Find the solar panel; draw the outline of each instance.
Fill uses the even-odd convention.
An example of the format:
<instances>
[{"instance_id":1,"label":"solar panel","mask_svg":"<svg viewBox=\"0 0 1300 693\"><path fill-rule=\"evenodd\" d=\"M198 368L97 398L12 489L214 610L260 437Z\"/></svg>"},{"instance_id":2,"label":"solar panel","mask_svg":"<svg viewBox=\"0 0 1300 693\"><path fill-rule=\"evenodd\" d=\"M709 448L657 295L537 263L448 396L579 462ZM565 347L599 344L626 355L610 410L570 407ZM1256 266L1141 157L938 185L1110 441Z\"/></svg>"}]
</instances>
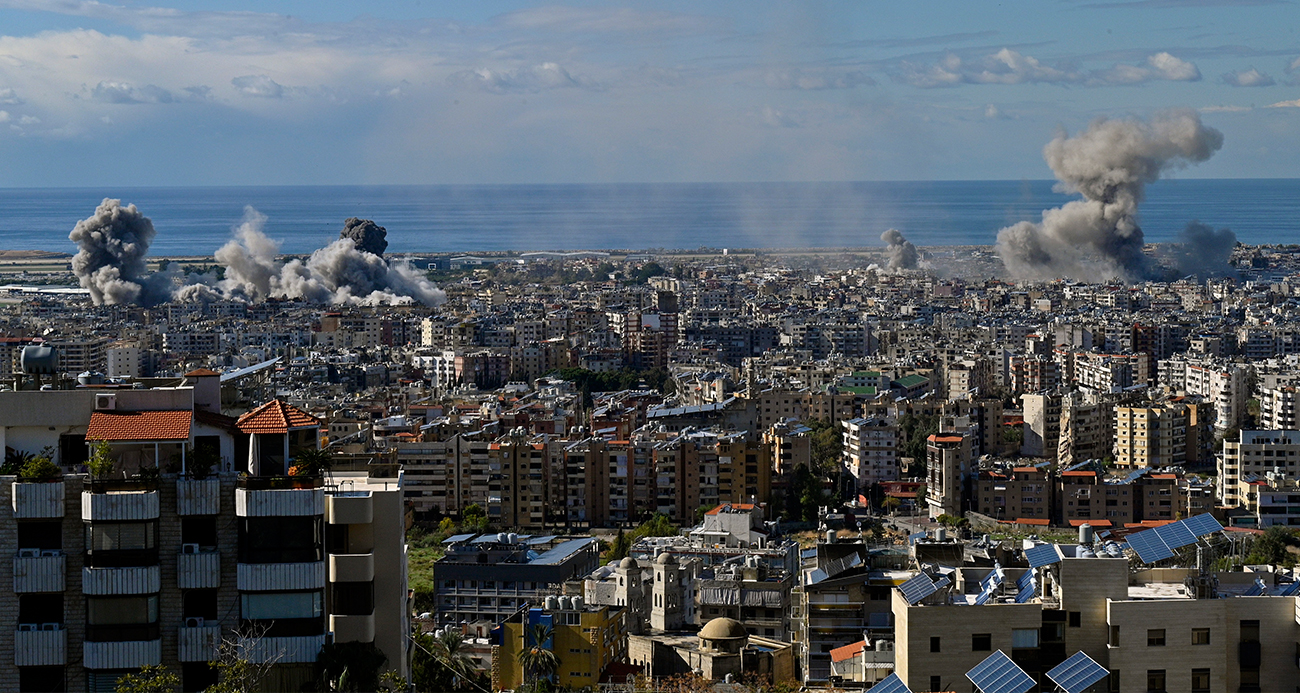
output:
<instances>
[{"instance_id":1,"label":"solar panel","mask_svg":"<svg viewBox=\"0 0 1300 693\"><path fill-rule=\"evenodd\" d=\"M1176 549L1196 543L1196 536L1181 521L1159 527L1154 530L1163 542L1171 549Z\"/></svg>"},{"instance_id":2,"label":"solar panel","mask_svg":"<svg viewBox=\"0 0 1300 693\"><path fill-rule=\"evenodd\" d=\"M1025 693L1036 685L1034 679L1021 669L1008 657L999 649L965 674L982 693Z\"/></svg>"},{"instance_id":3,"label":"solar panel","mask_svg":"<svg viewBox=\"0 0 1300 693\"><path fill-rule=\"evenodd\" d=\"M871 691L874 693L913 693L897 675L892 673L889 676L872 686Z\"/></svg>"},{"instance_id":4,"label":"solar panel","mask_svg":"<svg viewBox=\"0 0 1300 693\"><path fill-rule=\"evenodd\" d=\"M975 605L984 605L988 602L992 595L992 592L987 590L982 592L977 596L975 601Z\"/></svg>"},{"instance_id":5,"label":"solar panel","mask_svg":"<svg viewBox=\"0 0 1300 693\"><path fill-rule=\"evenodd\" d=\"M926 573L921 573L916 576L902 583L899 587L908 603L914 605L923 599L935 593L937 589L934 583Z\"/></svg>"},{"instance_id":6,"label":"solar panel","mask_svg":"<svg viewBox=\"0 0 1300 693\"><path fill-rule=\"evenodd\" d=\"M985 591L990 591L994 588L1002 585L1005 575L1003 569L995 564L995 568L980 584Z\"/></svg>"},{"instance_id":7,"label":"solar panel","mask_svg":"<svg viewBox=\"0 0 1300 693\"><path fill-rule=\"evenodd\" d=\"M1034 580L1034 575L1032 571L1026 571L1017 581L1017 587L1023 590L1028 585L1032 584Z\"/></svg>"},{"instance_id":8,"label":"solar panel","mask_svg":"<svg viewBox=\"0 0 1300 693\"><path fill-rule=\"evenodd\" d=\"M1209 512L1191 517L1181 522L1196 536L1199 537L1224 530L1222 526Z\"/></svg>"},{"instance_id":9,"label":"solar panel","mask_svg":"<svg viewBox=\"0 0 1300 693\"><path fill-rule=\"evenodd\" d=\"M1016 603L1021 604L1028 603L1036 595L1036 587L1031 580L1031 583L1020 589L1016 597Z\"/></svg>"},{"instance_id":10,"label":"solar panel","mask_svg":"<svg viewBox=\"0 0 1300 693\"><path fill-rule=\"evenodd\" d=\"M1256 578L1253 585L1244 592L1243 592L1242 596L1259 596L1264 594L1268 589L1266 584L1261 578Z\"/></svg>"},{"instance_id":11,"label":"solar panel","mask_svg":"<svg viewBox=\"0 0 1300 693\"><path fill-rule=\"evenodd\" d=\"M948 577L942 575L938 580L934 581L934 585L936 589L936 591L952 584Z\"/></svg>"},{"instance_id":12,"label":"solar panel","mask_svg":"<svg viewBox=\"0 0 1300 693\"><path fill-rule=\"evenodd\" d=\"M1144 563L1153 563L1173 557L1173 552L1164 543L1156 532L1152 530L1147 530L1128 536L1128 544L1137 554Z\"/></svg>"},{"instance_id":13,"label":"solar panel","mask_svg":"<svg viewBox=\"0 0 1300 693\"><path fill-rule=\"evenodd\" d=\"M1084 653L1080 651L1046 673L1047 677L1054 682L1067 693L1080 693L1105 678L1108 674L1107 670Z\"/></svg>"},{"instance_id":14,"label":"solar panel","mask_svg":"<svg viewBox=\"0 0 1300 693\"><path fill-rule=\"evenodd\" d=\"M1273 595L1276 596L1294 596L1300 592L1300 582L1293 582L1288 584L1280 585L1274 590Z\"/></svg>"},{"instance_id":15,"label":"solar panel","mask_svg":"<svg viewBox=\"0 0 1300 693\"><path fill-rule=\"evenodd\" d=\"M1032 568L1038 568L1060 562L1061 558L1054 544L1040 544L1024 551L1025 556L1027 560Z\"/></svg>"}]
</instances>

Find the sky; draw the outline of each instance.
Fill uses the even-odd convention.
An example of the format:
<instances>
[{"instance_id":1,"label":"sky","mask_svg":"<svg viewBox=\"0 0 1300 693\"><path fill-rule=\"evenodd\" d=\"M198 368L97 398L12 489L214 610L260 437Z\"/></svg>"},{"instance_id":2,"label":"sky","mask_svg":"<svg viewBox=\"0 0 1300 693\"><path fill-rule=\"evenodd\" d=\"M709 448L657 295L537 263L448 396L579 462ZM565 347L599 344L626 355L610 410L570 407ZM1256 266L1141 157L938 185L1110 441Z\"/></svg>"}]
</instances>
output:
<instances>
[{"instance_id":1,"label":"sky","mask_svg":"<svg viewBox=\"0 0 1300 693\"><path fill-rule=\"evenodd\" d=\"M788 181L1014 179L1051 179L1041 148L1060 131L1076 132L1101 116L1147 118L1166 109L1194 109L1226 138L1222 152L1177 176L1223 178L1300 177L1300 6L1284 0L1042 0L1019 2L736 1L542 2L179 0L165 4L84 0L0 0L0 187Z\"/></svg>"}]
</instances>

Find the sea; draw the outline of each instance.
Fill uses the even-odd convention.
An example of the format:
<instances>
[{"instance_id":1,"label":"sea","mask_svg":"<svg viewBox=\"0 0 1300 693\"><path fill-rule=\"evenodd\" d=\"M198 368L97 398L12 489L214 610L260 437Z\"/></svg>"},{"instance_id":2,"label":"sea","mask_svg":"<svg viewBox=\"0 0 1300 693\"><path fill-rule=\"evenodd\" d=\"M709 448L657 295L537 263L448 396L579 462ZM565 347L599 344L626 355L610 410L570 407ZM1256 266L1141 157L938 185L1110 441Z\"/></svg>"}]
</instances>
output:
<instances>
[{"instance_id":1,"label":"sea","mask_svg":"<svg viewBox=\"0 0 1300 693\"><path fill-rule=\"evenodd\" d=\"M377 186L210 187L0 189L0 250L76 251L67 236L78 220L88 217L104 197L134 204L153 221L157 233L149 254L179 256L208 255L225 243L250 207L267 216L264 232L280 243L283 253L308 253L336 238L346 217L370 218L388 230L389 253L431 254L488 251L805 248L880 247L879 235L895 227L917 246L994 244L999 229L1023 220L1038 221L1042 211L1078 197L1056 191L1052 180L900 182ZM1172 241L1191 220L1232 229L1244 244L1300 243L1300 179L1174 179L1150 184L1139 215L1148 242Z\"/></svg>"}]
</instances>

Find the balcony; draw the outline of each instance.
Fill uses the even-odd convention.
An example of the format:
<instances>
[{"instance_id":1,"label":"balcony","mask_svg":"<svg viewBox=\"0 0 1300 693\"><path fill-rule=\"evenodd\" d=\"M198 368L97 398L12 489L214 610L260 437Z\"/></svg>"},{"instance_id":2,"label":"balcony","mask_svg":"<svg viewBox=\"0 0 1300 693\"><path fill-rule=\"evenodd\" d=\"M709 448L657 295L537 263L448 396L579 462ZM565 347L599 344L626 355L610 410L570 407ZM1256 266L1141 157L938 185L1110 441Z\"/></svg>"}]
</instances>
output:
<instances>
[{"instance_id":1,"label":"balcony","mask_svg":"<svg viewBox=\"0 0 1300 693\"><path fill-rule=\"evenodd\" d=\"M158 593L161 589L160 567L156 565L147 566L102 568L96 567L83 567L82 582L82 590L84 594L92 596L108 596Z\"/></svg>"},{"instance_id":2,"label":"balcony","mask_svg":"<svg viewBox=\"0 0 1300 693\"><path fill-rule=\"evenodd\" d=\"M182 516L199 515L217 515L220 511L220 480L214 477L203 479L178 479L176 483L177 501L177 514Z\"/></svg>"},{"instance_id":3,"label":"balcony","mask_svg":"<svg viewBox=\"0 0 1300 693\"><path fill-rule=\"evenodd\" d=\"M61 666L67 664L66 649L66 631L61 624L20 624L19 628L14 634L14 666Z\"/></svg>"},{"instance_id":4,"label":"balcony","mask_svg":"<svg viewBox=\"0 0 1300 693\"><path fill-rule=\"evenodd\" d=\"M330 615L330 630L333 634L334 641L339 643L348 642L373 642L375 638L375 619L373 615Z\"/></svg>"},{"instance_id":5,"label":"balcony","mask_svg":"<svg viewBox=\"0 0 1300 693\"><path fill-rule=\"evenodd\" d=\"M82 519L89 521L136 521L157 519L159 515L159 496L155 486L146 482L130 481L119 482L91 482L89 486L91 490L82 491Z\"/></svg>"},{"instance_id":6,"label":"balcony","mask_svg":"<svg viewBox=\"0 0 1300 693\"><path fill-rule=\"evenodd\" d=\"M311 516L324 514L325 508L324 491L320 488L251 488L241 487L236 489L236 515L243 517ZM286 477L291 480L296 477Z\"/></svg>"},{"instance_id":7,"label":"balcony","mask_svg":"<svg viewBox=\"0 0 1300 693\"><path fill-rule=\"evenodd\" d=\"M245 650L245 656L253 661L269 661L274 660L280 663L314 663L327 638L323 634L291 637L263 637L255 641L249 641Z\"/></svg>"},{"instance_id":8,"label":"balcony","mask_svg":"<svg viewBox=\"0 0 1300 693\"><path fill-rule=\"evenodd\" d=\"M64 482L42 483L14 482L12 486L12 504L14 517L18 519L59 518L64 517L65 501Z\"/></svg>"},{"instance_id":9,"label":"balcony","mask_svg":"<svg viewBox=\"0 0 1300 693\"><path fill-rule=\"evenodd\" d=\"M88 641L83 643L83 666L88 669L137 669L144 666L157 665L161 663L161 639L138 641L116 641L94 642Z\"/></svg>"},{"instance_id":10,"label":"balcony","mask_svg":"<svg viewBox=\"0 0 1300 693\"><path fill-rule=\"evenodd\" d=\"M272 563L258 564L238 563L237 568L237 589L244 591L275 591L320 589L324 587L326 575L326 564L322 561L299 563Z\"/></svg>"},{"instance_id":11,"label":"balcony","mask_svg":"<svg viewBox=\"0 0 1300 693\"><path fill-rule=\"evenodd\" d=\"M219 624L213 623L205 625L193 625L187 624L178 630L178 650L177 659L182 662L208 662L216 659L216 650L221 641L221 629Z\"/></svg>"},{"instance_id":12,"label":"balcony","mask_svg":"<svg viewBox=\"0 0 1300 693\"><path fill-rule=\"evenodd\" d=\"M197 551L189 552L182 550L177 557L177 586L181 589L193 589L216 588L220 586L220 554L216 551Z\"/></svg>"},{"instance_id":13,"label":"balcony","mask_svg":"<svg viewBox=\"0 0 1300 693\"><path fill-rule=\"evenodd\" d=\"M20 550L13 563L13 592L18 593L49 592L62 592L65 588L66 556L60 551L49 550L38 552L31 550Z\"/></svg>"},{"instance_id":14,"label":"balcony","mask_svg":"<svg viewBox=\"0 0 1300 693\"><path fill-rule=\"evenodd\" d=\"M370 524L373 520L373 507L371 493L367 491L346 491L332 494L326 497L326 521L331 524Z\"/></svg>"},{"instance_id":15,"label":"balcony","mask_svg":"<svg viewBox=\"0 0 1300 693\"><path fill-rule=\"evenodd\" d=\"M329 559L329 581L334 582L368 582L374 580L374 557L372 552L363 554L330 554Z\"/></svg>"}]
</instances>

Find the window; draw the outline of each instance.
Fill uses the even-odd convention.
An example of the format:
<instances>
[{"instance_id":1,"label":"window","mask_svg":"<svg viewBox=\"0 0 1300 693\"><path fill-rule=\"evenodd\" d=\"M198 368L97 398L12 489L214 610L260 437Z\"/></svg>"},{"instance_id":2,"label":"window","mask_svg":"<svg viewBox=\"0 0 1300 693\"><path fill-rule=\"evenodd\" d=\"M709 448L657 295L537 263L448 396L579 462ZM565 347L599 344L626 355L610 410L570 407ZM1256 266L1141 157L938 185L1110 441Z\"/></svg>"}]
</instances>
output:
<instances>
[{"instance_id":1,"label":"window","mask_svg":"<svg viewBox=\"0 0 1300 693\"><path fill-rule=\"evenodd\" d=\"M940 641L940 637L936 636L932 636L930 639L930 652L935 653L941 652Z\"/></svg>"},{"instance_id":2,"label":"window","mask_svg":"<svg viewBox=\"0 0 1300 693\"><path fill-rule=\"evenodd\" d=\"M1166 689L1166 674L1165 670L1147 670L1147 693L1165 693Z\"/></svg>"},{"instance_id":3,"label":"window","mask_svg":"<svg viewBox=\"0 0 1300 693\"><path fill-rule=\"evenodd\" d=\"M1081 612L1073 611L1068 613L1068 623L1069 627L1077 628L1081 626Z\"/></svg>"},{"instance_id":4,"label":"window","mask_svg":"<svg viewBox=\"0 0 1300 693\"><path fill-rule=\"evenodd\" d=\"M318 591L301 592L249 593L241 594L241 614L245 620L264 620L287 619L318 618L323 615L322 594Z\"/></svg>"},{"instance_id":5,"label":"window","mask_svg":"<svg viewBox=\"0 0 1300 693\"><path fill-rule=\"evenodd\" d=\"M187 618L202 618L216 621L218 617L217 589L197 589L184 591L182 597L182 617Z\"/></svg>"},{"instance_id":6,"label":"window","mask_svg":"<svg viewBox=\"0 0 1300 693\"><path fill-rule=\"evenodd\" d=\"M319 517L282 517L249 517L240 519L239 531L240 563L292 563L322 561L323 538L322 524Z\"/></svg>"},{"instance_id":7,"label":"window","mask_svg":"<svg viewBox=\"0 0 1300 693\"><path fill-rule=\"evenodd\" d=\"M930 685L929 690L934 691L940 691L942 687L941 677L932 675L930 678Z\"/></svg>"},{"instance_id":8,"label":"window","mask_svg":"<svg viewBox=\"0 0 1300 693\"><path fill-rule=\"evenodd\" d=\"M1258 692L1260 690L1259 686L1260 676L1258 667L1242 667L1240 674L1240 690L1244 693Z\"/></svg>"},{"instance_id":9,"label":"window","mask_svg":"<svg viewBox=\"0 0 1300 693\"><path fill-rule=\"evenodd\" d=\"M19 595L19 613L18 622L25 624L56 623L62 624L64 620L63 599L63 593L36 593Z\"/></svg>"},{"instance_id":10,"label":"window","mask_svg":"<svg viewBox=\"0 0 1300 693\"><path fill-rule=\"evenodd\" d=\"M972 634L972 651L991 651L991 634Z\"/></svg>"},{"instance_id":11,"label":"window","mask_svg":"<svg viewBox=\"0 0 1300 693\"><path fill-rule=\"evenodd\" d=\"M1039 644L1039 629L1012 629L1012 647L1016 649L1025 648L1036 648Z\"/></svg>"},{"instance_id":12,"label":"window","mask_svg":"<svg viewBox=\"0 0 1300 693\"><path fill-rule=\"evenodd\" d=\"M181 526L182 544L197 544L202 547L216 548L218 544L217 535L217 517L181 517Z\"/></svg>"},{"instance_id":13,"label":"window","mask_svg":"<svg viewBox=\"0 0 1300 693\"><path fill-rule=\"evenodd\" d=\"M138 522L108 523L99 522L86 525L86 548L90 551L116 551L156 549L156 526L154 522Z\"/></svg>"},{"instance_id":14,"label":"window","mask_svg":"<svg viewBox=\"0 0 1300 693\"><path fill-rule=\"evenodd\" d=\"M20 522L18 524L18 548L25 548L47 550L62 550L62 523L58 521Z\"/></svg>"},{"instance_id":15,"label":"window","mask_svg":"<svg viewBox=\"0 0 1300 693\"><path fill-rule=\"evenodd\" d=\"M1192 669L1191 688L1192 693L1209 693L1210 689L1210 669L1205 668L1201 669Z\"/></svg>"},{"instance_id":16,"label":"window","mask_svg":"<svg viewBox=\"0 0 1300 693\"><path fill-rule=\"evenodd\" d=\"M331 592L331 613L342 615L369 615L374 613L374 582L339 582L333 584Z\"/></svg>"},{"instance_id":17,"label":"window","mask_svg":"<svg viewBox=\"0 0 1300 693\"><path fill-rule=\"evenodd\" d=\"M215 685L218 681L216 669L206 662L187 662L181 664L182 672L182 689L185 693L205 691L208 687Z\"/></svg>"},{"instance_id":18,"label":"window","mask_svg":"<svg viewBox=\"0 0 1300 693\"><path fill-rule=\"evenodd\" d=\"M1120 626L1116 625L1112 625L1110 628L1110 632L1108 645L1112 647L1118 647L1120 644Z\"/></svg>"},{"instance_id":19,"label":"window","mask_svg":"<svg viewBox=\"0 0 1300 693\"><path fill-rule=\"evenodd\" d=\"M1192 645L1206 645L1210 644L1210 629L1206 628L1194 628L1192 631Z\"/></svg>"},{"instance_id":20,"label":"window","mask_svg":"<svg viewBox=\"0 0 1300 693\"><path fill-rule=\"evenodd\" d=\"M20 682L20 690L36 693L55 692L66 691L64 670L64 666L36 666L34 667L18 667Z\"/></svg>"},{"instance_id":21,"label":"window","mask_svg":"<svg viewBox=\"0 0 1300 693\"><path fill-rule=\"evenodd\" d=\"M1120 693L1120 670L1110 670L1108 678L1110 693Z\"/></svg>"},{"instance_id":22,"label":"window","mask_svg":"<svg viewBox=\"0 0 1300 693\"><path fill-rule=\"evenodd\" d=\"M1240 640L1243 642L1259 642L1260 634L1260 622L1257 620L1242 620L1240 623Z\"/></svg>"},{"instance_id":23,"label":"window","mask_svg":"<svg viewBox=\"0 0 1300 693\"><path fill-rule=\"evenodd\" d=\"M1148 646L1165 646L1165 629L1148 629Z\"/></svg>"},{"instance_id":24,"label":"window","mask_svg":"<svg viewBox=\"0 0 1300 693\"><path fill-rule=\"evenodd\" d=\"M137 641L158 639L158 609L159 601L157 595L142 596L110 597L87 597L86 602L87 624L86 641Z\"/></svg>"}]
</instances>

